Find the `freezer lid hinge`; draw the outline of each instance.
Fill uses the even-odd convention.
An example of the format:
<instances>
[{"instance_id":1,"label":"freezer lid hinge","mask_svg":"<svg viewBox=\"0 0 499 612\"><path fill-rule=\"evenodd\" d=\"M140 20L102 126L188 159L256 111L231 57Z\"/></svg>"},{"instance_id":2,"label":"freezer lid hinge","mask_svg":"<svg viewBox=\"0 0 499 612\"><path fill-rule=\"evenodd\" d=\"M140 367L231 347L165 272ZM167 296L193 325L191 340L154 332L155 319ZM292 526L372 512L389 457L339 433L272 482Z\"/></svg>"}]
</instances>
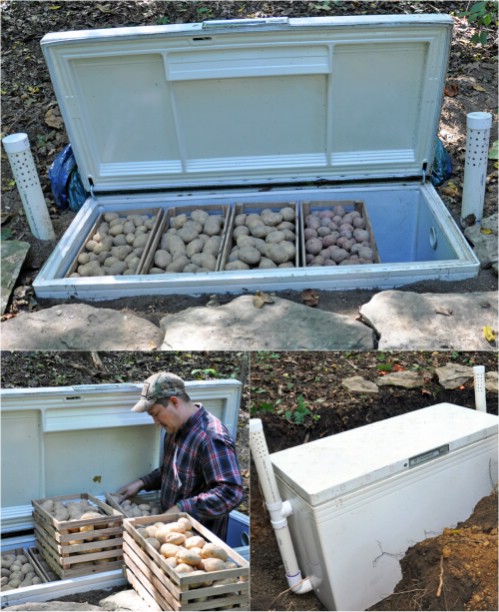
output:
<instances>
[{"instance_id":1,"label":"freezer lid hinge","mask_svg":"<svg viewBox=\"0 0 499 612\"><path fill-rule=\"evenodd\" d=\"M90 195L93 200L96 200L95 193L95 188L93 179L89 175L88 180L88 181L90 189Z\"/></svg>"},{"instance_id":2,"label":"freezer lid hinge","mask_svg":"<svg viewBox=\"0 0 499 612\"><path fill-rule=\"evenodd\" d=\"M426 182L428 166L428 164L426 160L424 160L422 166L422 183L425 184Z\"/></svg>"}]
</instances>

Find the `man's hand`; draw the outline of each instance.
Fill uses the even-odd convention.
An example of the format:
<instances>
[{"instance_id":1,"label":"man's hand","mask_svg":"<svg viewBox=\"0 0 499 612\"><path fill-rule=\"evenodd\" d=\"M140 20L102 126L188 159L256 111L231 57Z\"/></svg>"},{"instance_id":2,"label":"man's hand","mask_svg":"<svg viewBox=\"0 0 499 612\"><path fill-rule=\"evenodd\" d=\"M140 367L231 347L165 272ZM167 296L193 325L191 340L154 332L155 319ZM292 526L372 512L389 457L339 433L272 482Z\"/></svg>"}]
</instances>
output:
<instances>
[{"instance_id":1,"label":"man's hand","mask_svg":"<svg viewBox=\"0 0 499 612\"><path fill-rule=\"evenodd\" d=\"M140 479L128 484L119 489L115 494L118 499L119 503L127 499L136 495L144 486L144 482Z\"/></svg>"}]
</instances>

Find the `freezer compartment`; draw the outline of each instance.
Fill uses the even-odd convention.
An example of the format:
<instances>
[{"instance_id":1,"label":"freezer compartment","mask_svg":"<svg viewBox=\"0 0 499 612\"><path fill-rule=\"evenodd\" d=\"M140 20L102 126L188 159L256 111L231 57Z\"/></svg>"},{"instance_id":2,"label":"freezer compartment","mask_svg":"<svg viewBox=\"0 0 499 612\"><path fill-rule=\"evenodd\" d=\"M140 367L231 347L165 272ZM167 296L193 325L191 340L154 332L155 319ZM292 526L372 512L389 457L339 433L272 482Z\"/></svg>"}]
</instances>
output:
<instances>
[{"instance_id":1,"label":"freezer compartment","mask_svg":"<svg viewBox=\"0 0 499 612\"><path fill-rule=\"evenodd\" d=\"M299 237L298 208L296 202L281 202L277 204L272 202L260 204L246 204L238 203L233 207L232 222L226 233L223 252L221 270L242 270L247 269L254 270L280 268L299 267ZM240 252L246 247L250 247L250 251Z\"/></svg>"},{"instance_id":2,"label":"freezer compartment","mask_svg":"<svg viewBox=\"0 0 499 612\"><path fill-rule=\"evenodd\" d=\"M34 281L35 292L40 297L67 299L71 297L92 300L105 300L128 296L151 295L221 293L237 293L247 290L301 290L309 288L333 290L392 288L424 280L456 281L474 277L478 274L479 262L432 185L413 182L368 184L333 188L272 189L268 191L226 191L127 196L103 196L84 205ZM311 267L226 271L203 273L162 274L83 278L65 278L68 264L76 255L98 216L104 211L123 211L141 206L147 208L158 206L165 208L187 204L202 208L215 204L284 204L291 202L334 200L363 200L370 219L381 262L359 266Z\"/></svg>"},{"instance_id":3,"label":"freezer compartment","mask_svg":"<svg viewBox=\"0 0 499 612\"><path fill-rule=\"evenodd\" d=\"M497 483L498 417L457 406L441 404L352 430L271 455L281 496L292 503L293 513L288 519L301 571L311 578L315 593L329 610L364 610L392 593L401 576L400 561L409 547L467 519L478 501L491 493Z\"/></svg>"},{"instance_id":4,"label":"freezer compartment","mask_svg":"<svg viewBox=\"0 0 499 612\"><path fill-rule=\"evenodd\" d=\"M137 592L154 610L180 610L199 609L199 603L205 610L229 606L233 609L249 609L248 583L249 575L249 565L247 561L192 517L184 513L125 519L124 556L127 578ZM214 544L224 553L226 560L217 559L215 563L219 566L200 575L190 575L186 569L180 572L176 570L176 561L171 564L168 559L151 545L149 533L141 530L159 522L165 524L179 521L183 518L190 522L191 528L188 533L202 538L207 544ZM181 544L176 555L184 554ZM194 553L199 560L205 547L198 553ZM178 567L183 563L179 560Z\"/></svg>"},{"instance_id":5,"label":"freezer compartment","mask_svg":"<svg viewBox=\"0 0 499 612\"><path fill-rule=\"evenodd\" d=\"M300 215L301 260L305 266L364 265L370 263L379 263L380 259L374 234L369 217L363 201L338 200L325 202L303 202Z\"/></svg>"}]
</instances>

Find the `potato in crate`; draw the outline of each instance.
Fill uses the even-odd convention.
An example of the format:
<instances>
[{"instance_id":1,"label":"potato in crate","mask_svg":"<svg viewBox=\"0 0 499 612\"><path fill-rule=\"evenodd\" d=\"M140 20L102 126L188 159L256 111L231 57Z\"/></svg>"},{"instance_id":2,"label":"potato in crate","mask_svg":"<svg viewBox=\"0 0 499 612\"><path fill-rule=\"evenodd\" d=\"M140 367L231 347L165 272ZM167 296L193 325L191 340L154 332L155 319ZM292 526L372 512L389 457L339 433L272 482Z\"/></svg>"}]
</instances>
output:
<instances>
[{"instance_id":1,"label":"potato in crate","mask_svg":"<svg viewBox=\"0 0 499 612\"><path fill-rule=\"evenodd\" d=\"M34 562L25 548L17 548L9 551L2 552L1 559L1 592L17 589L19 589L47 582L46 578Z\"/></svg>"},{"instance_id":2,"label":"potato in crate","mask_svg":"<svg viewBox=\"0 0 499 612\"><path fill-rule=\"evenodd\" d=\"M93 276L119 276L140 273L145 257L148 244L156 228L161 222L164 212L160 209L136 210L116 212L106 212L100 215L88 235L66 275L73 278Z\"/></svg>"},{"instance_id":3,"label":"potato in crate","mask_svg":"<svg viewBox=\"0 0 499 612\"><path fill-rule=\"evenodd\" d=\"M127 578L138 594L155 610L186 610L249 609L249 565L247 561L192 517L184 512L124 520L124 560Z\"/></svg>"},{"instance_id":4,"label":"potato in crate","mask_svg":"<svg viewBox=\"0 0 499 612\"><path fill-rule=\"evenodd\" d=\"M162 512L159 499L159 492L140 494L120 502L114 494L108 492L105 496L108 504L113 508L119 511L129 518L161 514Z\"/></svg>"},{"instance_id":5,"label":"potato in crate","mask_svg":"<svg viewBox=\"0 0 499 612\"><path fill-rule=\"evenodd\" d=\"M75 495L67 495L32 501L35 532L38 547L42 556L59 578L67 578L115 569L122 567L123 515L98 499L86 493Z\"/></svg>"},{"instance_id":6,"label":"potato in crate","mask_svg":"<svg viewBox=\"0 0 499 612\"><path fill-rule=\"evenodd\" d=\"M302 202L301 219L301 244L303 261L305 266L322 266L353 265L379 263L380 259L370 220L363 202L350 200L333 201Z\"/></svg>"},{"instance_id":7,"label":"potato in crate","mask_svg":"<svg viewBox=\"0 0 499 612\"><path fill-rule=\"evenodd\" d=\"M297 216L297 208L294 202L283 204L236 204L231 227L224 242L223 265L223 270L238 270L298 267Z\"/></svg>"},{"instance_id":8,"label":"potato in crate","mask_svg":"<svg viewBox=\"0 0 499 612\"><path fill-rule=\"evenodd\" d=\"M212 272L219 269L221 256L224 231L228 224L230 213L230 206L213 204L207 206L171 207L166 209L163 221L156 231L148 250L142 273L152 274Z\"/></svg>"}]
</instances>

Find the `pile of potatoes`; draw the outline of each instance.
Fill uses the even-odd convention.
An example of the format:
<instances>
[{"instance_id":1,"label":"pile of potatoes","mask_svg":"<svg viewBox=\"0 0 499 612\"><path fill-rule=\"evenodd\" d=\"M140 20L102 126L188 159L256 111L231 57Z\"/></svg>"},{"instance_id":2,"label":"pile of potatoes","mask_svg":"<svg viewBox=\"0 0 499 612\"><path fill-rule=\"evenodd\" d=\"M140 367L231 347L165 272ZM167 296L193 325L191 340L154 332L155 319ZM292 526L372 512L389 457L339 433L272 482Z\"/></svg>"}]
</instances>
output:
<instances>
[{"instance_id":1,"label":"pile of potatoes","mask_svg":"<svg viewBox=\"0 0 499 612\"><path fill-rule=\"evenodd\" d=\"M1 590L3 591L20 588L39 584L43 581L36 575L34 567L26 556L22 554L6 553L1 556Z\"/></svg>"},{"instance_id":2,"label":"pile of potatoes","mask_svg":"<svg viewBox=\"0 0 499 612\"><path fill-rule=\"evenodd\" d=\"M153 502L149 503L145 502L135 502L129 499L125 499L120 505L126 516L131 517L135 517L148 516L162 513L161 512L161 508L159 502Z\"/></svg>"},{"instance_id":3,"label":"pile of potatoes","mask_svg":"<svg viewBox=\"0 0 499 612\"><path fill-rule=\"evenodd\" d=\"M98 226L85 245L84 250L78 255L76 270L69 277L88 277L110 275L129 275L137 273L138 266L156 219L156 215L138 214L125 215L112 212L103 214L103 220Z\"/></svg>"},{"instance_id":4,"label":"pile of potatoes","mask_svg":"<svg viewBox=\"0 0 499 612\"><path fill-rule=\"evenodd\" d=\"M241 270L259 268L273 268L294 267L296 254L296 215L295 208L291 206L286 206L277 211L267 208L258 213L242 213L235 216L235 228L232 233L233 245L224 268L226 270Z\"/></svg>"},{"instance_id":5,"label":"pile of potatoes","mask_svg":"<svg viewBox=\"0 0 499 612\"><path fill-rule=\"evenodd\" d=\"M220 214L212 214L200 209L194 209L190 214L184 213L173 216L169 219L169 226L162 236L159 246L154 255L149 274L210 272L216 270L217 260L222 244L222 234L224 226L224 217Z\"/></svg>"},{"instance_id":6,"label":"pile of potatoes","mask_svg":"<svg viewBox=\"0 0 499 612\"><path fill-rule=\"evenodd\" d=\"M209 579L208 573L238 567L236 563L229 558L225 549L218 545L207 541L202 537L194 532L190 519L181 516L177 521L166 523L158 522L146 527L141 527L137 530L148 543L164 557L167 564L181 576L188 575L200 576L200 583L190 584L190 588L194 588L238 582L238 577L234 578L214 581Z\"/></svg>"},{"instance_id":7,"label":"pile of potatoes","mask_svg":"<svg viewBox=\"0 0 499 612\"><path fill-rule=\"evenodd\" d=\"M356 210L347 211L343 206L339 205L330 209L311 212L304 218L304 230L306 265L311 266L322 266L351 265L373 263L375 255L370 242L370 237L364 217Z\"/></svg>"}]
</instances>

